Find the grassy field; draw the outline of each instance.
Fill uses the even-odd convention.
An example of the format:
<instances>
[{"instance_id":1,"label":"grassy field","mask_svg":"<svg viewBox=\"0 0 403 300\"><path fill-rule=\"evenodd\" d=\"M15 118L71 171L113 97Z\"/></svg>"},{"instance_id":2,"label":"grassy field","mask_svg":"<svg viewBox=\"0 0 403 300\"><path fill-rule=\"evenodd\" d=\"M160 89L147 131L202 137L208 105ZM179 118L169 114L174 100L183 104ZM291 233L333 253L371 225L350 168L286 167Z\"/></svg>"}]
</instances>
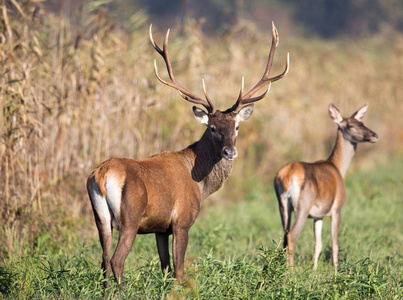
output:
<instances>
[{"instance_id":1,"label":"grassy field","mask_svg":"<svg viewBox=\"0 0 403 300\"><path fill-rule=\"evenodd\" d=\"M40 236L32 249L25 249L24 254L13 257L0 265L0 290L2 297L12 299L23 298L46 299L69 299L73 298L90 299L100 298L109 299L134 298L139 299L183 298L217 299L224 298L299 299L400 299L403 295L403 223L401 219L402 207L402 174L403 160L399 159L385 165L381 165L376 172L358 172L347 177L348 199L344 207L340 235L340 252L341 262L338 272L334 272L331 261L330 236L329 222L325 222L323 235L324 250L321 256L318 271L312 271L313 239L311 221L307 225L297 241L295 268L288 268L285 264L286 256L279 246L282 236L281 223L271 182L266 186L259 187L242 202L206 203L201 215L190 231L190 241L186 258L186 282L180 285L176 283L171 274L161 274L154 235L138 236L134 246L126 261L125 279L127 284L125 290L119 290L113 281L112 287L105 293L101 284L103 279L100 269L101 250L95 233L89 240L82 237L80 226L75 226L76 231L70 231L68 225L61 243L55 243L49 235Z\"/></svg>"},{"instance_id":2,"label":"grassy field","mask_svg":"<svg viewBox=\"0 0 403 300\"><path fill-rule=\"evenodd\" d=\"M115 284L105 293L102 287L101 251L85 186L86 179L94 167L109 157L131 157L140 159L161 151L182 149L199 138L203 129L191 116L191 106L180 98L176 92L160 84L153 73L153 61L157 56L148 41L148 27L151 22L145 12L139 11L130 18L130 28L121 29L100 1L88 1L72 22L43 8L38 12L35 8L39 1L7 1L0 7L0 60L0 200L0 298L68 299L169 298L209 298L402 299L403 191L403 100L403 35L389 32L357 40L345 39L325 41L285 35L279 27L280 43L273 63L273 73L281 73L288 50L291 58L290 72L283 80L274 83L268 97L256 104L253 116L241 126L237 144L239 155L232 174L222 189L205 201L200 215L191 229L186 261L186 282L179 286L170 274L161 274L154 235L139 236L126 262L126 290L120 291ZM344 115L349 115L366 102L371 103L363 122L381 137L375 145L360 145L347 175L348 200L344 208L340 233L340 268L336 274L331 266L329 219L325 222L323 251L317 273L312 271L313 237L310 221L297 241L295 268L285 267L285 254L279 247L283 234L272 182L275 172L288 160L314 161L328 156L334 144L336 125L329 119L327 108L332 101ZM171 28L170 54L177 78L186 88L201 96L201 78L205 79L208 91L216 107L223 110L234 104L244 75L246 90L259 80L266 62L271 37L269 28L263 32L248 20L218 36L208 37L198 30L197 22L190 19ZM155 26L155 40L161 44L166 29ZM162 61L157 60L158 67L164 77Z\"/></svg>"}]
</instances>

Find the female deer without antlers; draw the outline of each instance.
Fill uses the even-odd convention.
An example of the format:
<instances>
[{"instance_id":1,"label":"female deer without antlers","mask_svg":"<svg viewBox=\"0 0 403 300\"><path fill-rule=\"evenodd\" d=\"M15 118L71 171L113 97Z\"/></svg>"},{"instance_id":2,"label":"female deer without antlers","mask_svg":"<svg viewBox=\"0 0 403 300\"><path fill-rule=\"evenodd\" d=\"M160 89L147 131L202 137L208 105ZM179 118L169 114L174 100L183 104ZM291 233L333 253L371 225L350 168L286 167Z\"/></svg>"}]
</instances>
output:
<instances>
[{"instance_id":1,"label":"female deer without antlers","mask_svg":"<svg viewBox=\"0 0 403 300\"><path fill-rule=\"evenodd\" d=\"M338 126L336 143L332 153L328 159L312 163L300 162L292 162L287 164L279 170L274 180L275 191L278 199L279 207L283 228L285 232L284 239L284 248L288 247L290 266L294 261L294 247L296 239L304 227L307 218L314 218L315 249L314 256L314 269L317 269L318 259L322 248L321 235L323 217L331 216L332 253L334 267L338 266L338 231L341 220L341 210L346 198L344 177L357 148L357 143L366 142L374 143L378 140L378 135L366 127L361 121L368 107L367 103L349 118L343 118L335 106L330 103L329 110L330 117ZM295 221L290 231L291 217L292 210L295 214Z\"/></svg>"},{"instance_id":2,"label":"female deer without antlers","mask_svg":"<svg viewBox=\"0 0 403 300\"><path fill-rule=\"evenodd\" d=\"M232 161L238 156L235 144L240 122L247 120L253 112L253 102L260 100L267 94L268 90L260 96L251 98L261 88L285 76L288 71L288 56L286 67L283 73L275 77L268 78L278 40L277 31L273 23L273 40L265 72L258 84L243 96L243 83L238 99L232 107L224 111L214 110L213 105L208 96L203 81L203 89L206 100L197 97L179 84L174 76L167 49L169 29L166 36L161 50L154 41L150 25L150 41L154 48L163 58L167 68L170 81L161 78L155 65L155 72L158 79L163 83L178 90L181 96L187 101L204 106L208 112L193 106L193 114L199 122L205 124L207 128L199 141L178 152L163 152L142 160L136 160L121 158L113 158L104 162L92 172L87 181L87 189L91 202L103 252L102 263L106 278L105 287L109 287L110 270L112 269L116 280L119 284L123 283L124 262L133 244L137 234L155 233L162 270L170 269L170 260L168 242L169 235L173 234L173 261L176 279L182 279L184 275L184 260L188 239L188 231L195 221L205 198L219 189L232 171ZM118 244L111 260L110 255L113 228L119 230Z\"/></svg>"}]
</instances>

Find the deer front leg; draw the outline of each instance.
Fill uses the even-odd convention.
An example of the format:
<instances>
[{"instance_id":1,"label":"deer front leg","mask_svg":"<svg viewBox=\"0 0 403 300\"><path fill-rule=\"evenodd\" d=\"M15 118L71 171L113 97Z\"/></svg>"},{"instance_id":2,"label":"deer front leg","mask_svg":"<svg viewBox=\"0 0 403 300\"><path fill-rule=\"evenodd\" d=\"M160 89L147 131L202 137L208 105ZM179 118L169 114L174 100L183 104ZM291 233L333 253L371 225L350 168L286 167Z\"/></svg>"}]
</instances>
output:
<instances>
[{"instance_id":1,"label":"deer front leg","mask_svg":"<svg viewBox=\"0 0 403 300\"><path fill-rule=\"evenodd\" d=\"M318 259L322 249L321 233L322 233L323 220L321 219L315 219L314 222L314 234L315 238L314 257L314 264L313 269L316 270L317 270L318 264Z\"/></svg>"},{"instance_id":2,"label":"deer front leg","mask_svg":"<svg viewBox=\"0 0 403 300\"><path fill-rule=\"evenodd\" d=\"M183 281L184 277L184 262L185 254L188 242L188 232L189 228L185 228L175 227L177 228L173 228L173 261L175 274L175 278L180 281Z\"/></svg>"},{"instance_id":3,"label":"deer front leg","mask_svg":"<svg viewBox=\"0 0 403 300\"><path fill-rule=\"evenodd\" d=\"M341 220L341 212L339 211L333 214L331 218L331 228L332 248L333 264L336 269L338 266L338 254L339 250L338 241L338 232Z\"/></svg>"},{"instance_id":4,"label":"deer front leg","mask_svg":"<svg viewBox=\"0 0 403 300\"><path fill-rule=\"evenodd\" d=\"M169 234L165 233L156 233L156 239L159 256L161 264L161 267L163 272L167 269L168 272L171 272L170 259L168 242L169 240Z\"/></svg>"}]
</instances>

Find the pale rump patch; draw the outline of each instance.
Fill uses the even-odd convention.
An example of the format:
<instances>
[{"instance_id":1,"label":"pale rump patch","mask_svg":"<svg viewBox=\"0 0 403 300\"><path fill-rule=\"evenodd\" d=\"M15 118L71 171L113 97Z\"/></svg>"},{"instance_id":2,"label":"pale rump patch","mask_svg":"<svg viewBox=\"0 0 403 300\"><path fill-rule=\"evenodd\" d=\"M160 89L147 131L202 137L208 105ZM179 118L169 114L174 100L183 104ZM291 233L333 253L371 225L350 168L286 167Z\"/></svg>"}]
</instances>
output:
<instances>
[{"instance_id":1,"label":"pale rump patch","mask_svg":"<svg viewBox=\"0 0 403 300\"><path fill-rule=\"evenodd\" d=\"M277 179L278 183L278 187L279 191L278 191L282 202L284 207L287 207L288 200L289 194L288 196L288 191L284 188L282 180L279 178Z\"/></svg>"},{"instance_id":2,"label":"pale rump patch","mask_svg":"<svg viewBox=\"0 0 403 300\"><path fill-rule=\"evenodd\" d=\"M108 174L106 180L106 200L110 210L112 213L112 225L115 229L119 229L119 223L118 221L120 217L121 203L122 189L122 185L119 179L114 176L114 174Z\"/></svg>"},{"instance_id":3,"label":"pale rump patch","mask_svg":"<svg viewBox=\"0 0 403 300\"><path fill-rule=\"evenodd\" d=\"M278 178L278 182L279 194L284 207L288 207L289 204L294 209L295 209L297 200L298 200L300 191L300 184L297 176L292 176L290 181L289 181L288 185L284 184L282 178Z\"/></svg>"},{"instance_id":4,"label":"pale rump patch","mask_svg":"<svg viewBox=\"0 0 403 300\"><path fill-rule=\"evenodd\" d=\"M107 202L105 197L103 197L100 191L98 184L94 181L93 183L92 181L91 195L90 199L91 199L94 209L97 213L101 221L101 223L109 227L110 226L111 218L110 212L108 208Z\"/></svg>"},{"instance_id":5,"label":"pale rump patch","mask_svg":"<svg viewBox=\"0 0 403 300\"><path fill-rule=\"evenodd\" d=\"M289 187L288 194L290 196L288 196L291 200L291 204L294 209L295 209L296 205L297 200L298 202L300 191L300 183L297 176L292 176Z\"/></svg>"}]
</instances>

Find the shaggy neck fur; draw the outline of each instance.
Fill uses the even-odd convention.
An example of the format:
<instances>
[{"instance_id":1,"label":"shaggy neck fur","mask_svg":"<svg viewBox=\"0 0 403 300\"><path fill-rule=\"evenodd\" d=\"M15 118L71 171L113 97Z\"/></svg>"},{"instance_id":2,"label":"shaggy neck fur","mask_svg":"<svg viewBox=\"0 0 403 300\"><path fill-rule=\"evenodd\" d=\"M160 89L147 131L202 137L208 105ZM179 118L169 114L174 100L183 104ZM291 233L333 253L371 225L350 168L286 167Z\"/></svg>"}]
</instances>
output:
<instances>
[{"instance_id":1,"label":"shaggy neck fur","mask_svg":"<svg viewBox=\"0 0 403 300\"><path fill-rule=\"evenodd\" d=\"M198 183L201 194L201 202L211 194L218 190L229 176L232 169L232 161L221 158L221 153L216 150L213 144L210 130L207 129L199 141L194 143L186 149L192 153L192 159L189 161L191 169L191 174L194 181Z\"/></svg>"}]
</instances>

